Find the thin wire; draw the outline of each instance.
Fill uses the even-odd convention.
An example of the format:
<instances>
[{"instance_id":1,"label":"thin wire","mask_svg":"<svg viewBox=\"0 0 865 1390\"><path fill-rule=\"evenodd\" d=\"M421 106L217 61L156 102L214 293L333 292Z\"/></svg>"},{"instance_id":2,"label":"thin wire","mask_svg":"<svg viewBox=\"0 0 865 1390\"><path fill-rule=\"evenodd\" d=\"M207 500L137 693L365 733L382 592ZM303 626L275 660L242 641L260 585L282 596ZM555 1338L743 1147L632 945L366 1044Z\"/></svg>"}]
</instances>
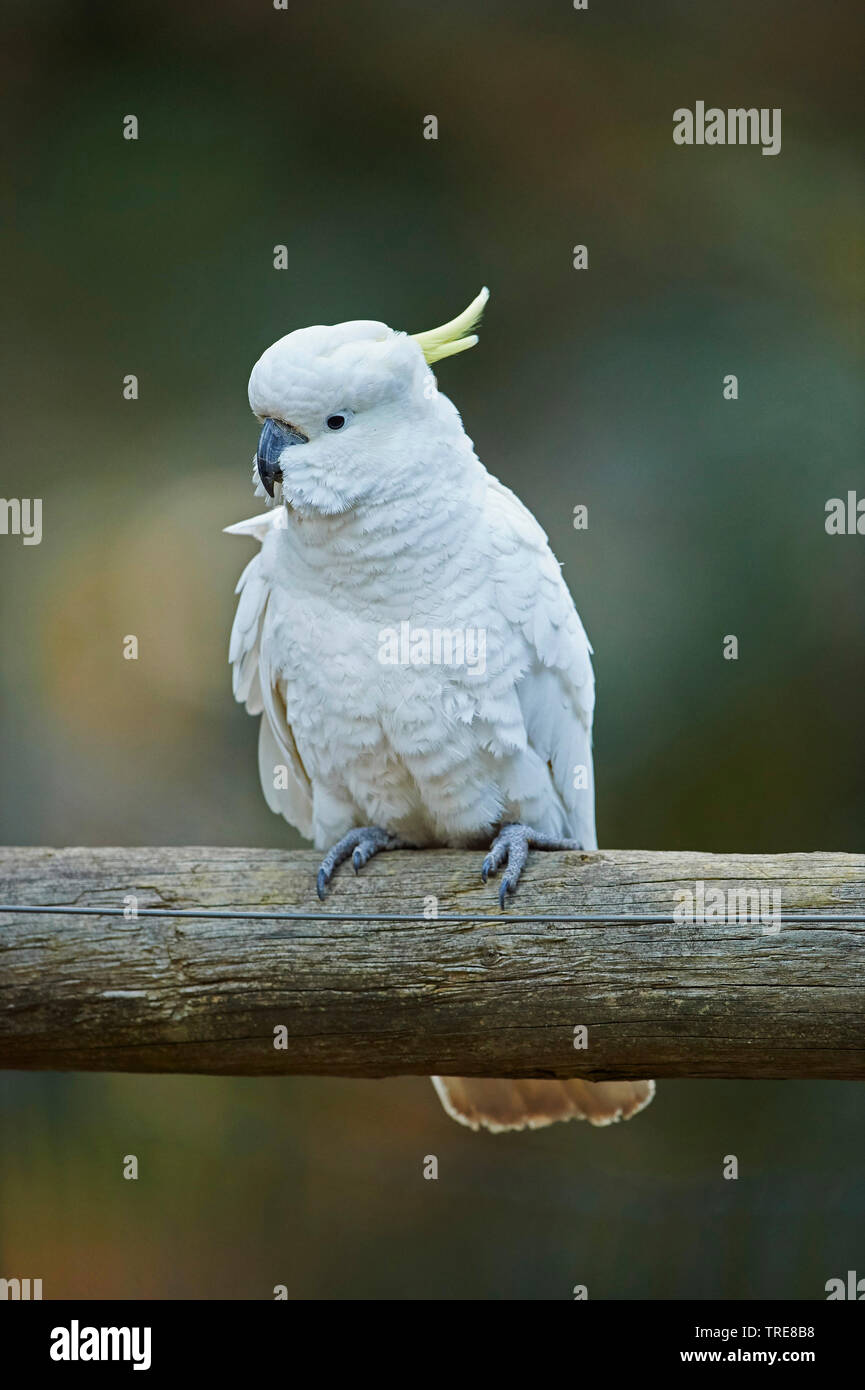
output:
<instances>
[{"instance_id":1,"label":"thin wire","mask_svg":"<svg viewBox=\"0 0 865 1390\"><path fill-rule=\"evenodd\" d=\"M286 921L392 922L416 923L424 920L456 923L486 921L495 922L629 922L650 925L713 925L712 921L700 923L679 920L671 914L637 914L617 911L565 914L553 911L546 914L517 914L481 912L458 914L442 913L428 919L421 913L341 913L207 909L137 908L134 912L118 907L88 907L16 904L0 904L0 914L35 914L103 917L118 916L133 920L140 917ZM829 914L803 912L756 915L744 922L796 923L845 924L865 923L865 913Z\"/></svg>"}]
</instances>

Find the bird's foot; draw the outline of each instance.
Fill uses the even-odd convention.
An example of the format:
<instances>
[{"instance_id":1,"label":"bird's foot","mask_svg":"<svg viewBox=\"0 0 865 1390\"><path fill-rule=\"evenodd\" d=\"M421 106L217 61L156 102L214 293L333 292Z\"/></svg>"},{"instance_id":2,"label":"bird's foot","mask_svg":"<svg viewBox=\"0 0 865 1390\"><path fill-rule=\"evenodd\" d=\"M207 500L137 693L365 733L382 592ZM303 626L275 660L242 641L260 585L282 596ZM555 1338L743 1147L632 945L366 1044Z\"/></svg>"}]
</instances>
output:
<instances>
[{"instance_id":1,"label":"bird's foot","mask_svg":"<svg viewBox=\"0 0 865 1390\"><path fill-rule=\"evenodd\" d=\"M380 827L369 826L354 828L341 838L326 854L318 871L316 886L320 900L324 900L329 883L337 867L351 856L355 874L376 854L383 850L410 848L403 840Z\"/></svg>"},{"instance_id":2,"label":"bird's foot","mask_svg":"<svg viewBox=\"0 0 865 1390\"><path fill-rule=\"evenodd\" d=\"M500 908L504 909L507 896L514 894L530 849L545 850L583 849L582 845L576 840L553 837L541 834L521 823L505 824L494 840L483 862L481 874L484 883L506 860L506 867L500 885L499 896Z\"/></svg>"}]
</instances>

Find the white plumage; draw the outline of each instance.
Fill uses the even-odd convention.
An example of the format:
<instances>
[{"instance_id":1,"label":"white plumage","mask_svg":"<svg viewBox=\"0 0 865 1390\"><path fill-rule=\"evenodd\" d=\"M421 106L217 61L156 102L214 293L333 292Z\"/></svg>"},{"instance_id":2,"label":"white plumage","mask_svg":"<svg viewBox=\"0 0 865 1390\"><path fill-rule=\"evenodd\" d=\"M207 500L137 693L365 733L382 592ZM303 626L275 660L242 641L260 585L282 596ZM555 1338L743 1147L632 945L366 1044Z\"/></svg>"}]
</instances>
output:
<instances>
[{"instance_id":1,"label":"white plumage","mask_svg":"<svg viewBox=\"0 0 865 1390\"><path fill-rule=\"evenodd\" d=\"M258 419L288 433L276 476L277 507L227 530L260 539L261 549L242 574L230 649L236 697L261 719L258 761L266 802L324 851L355 827L377 826L411 844L487 848L502 825L519 822L547 836L596 847L591 747L594 682L587 637L542 528L515 495L482 467L453 404L439 392L428 362L460 350L486 298L485 294L458 320L416 340L368 320L299 330L269 347L252 371L248 397ZM445 1081L437 1085L451 1114L474 1127L517 1128L579 1113L601 1124L647 1104L653 1083ZM383 662L383 635L407 624L412 632L484 633L484 662Z\"/></svg>"}]
</instances>

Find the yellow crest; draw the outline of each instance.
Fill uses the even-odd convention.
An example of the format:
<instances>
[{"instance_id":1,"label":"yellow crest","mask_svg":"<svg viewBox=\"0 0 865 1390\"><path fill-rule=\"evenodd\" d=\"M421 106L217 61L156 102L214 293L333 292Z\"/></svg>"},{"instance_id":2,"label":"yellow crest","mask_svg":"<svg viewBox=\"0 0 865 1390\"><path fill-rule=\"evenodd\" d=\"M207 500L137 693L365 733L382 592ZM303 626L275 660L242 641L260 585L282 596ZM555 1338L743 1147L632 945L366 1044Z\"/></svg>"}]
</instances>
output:
<instances>
[{"instance_id":1,"label":"yellow crest","mask_svg":"<svg viewBox=\"0 0 865 1390\"><path fill-rule=\"evenodd\" d=\"M489 291L485 286L468 307L458 316L446 324L426 332L411 335L421 348L427 363L432 364L442 359L473 347L478 341L478 336L470 331L478 322L489 297Z\"/></svg>"}]
</instances>

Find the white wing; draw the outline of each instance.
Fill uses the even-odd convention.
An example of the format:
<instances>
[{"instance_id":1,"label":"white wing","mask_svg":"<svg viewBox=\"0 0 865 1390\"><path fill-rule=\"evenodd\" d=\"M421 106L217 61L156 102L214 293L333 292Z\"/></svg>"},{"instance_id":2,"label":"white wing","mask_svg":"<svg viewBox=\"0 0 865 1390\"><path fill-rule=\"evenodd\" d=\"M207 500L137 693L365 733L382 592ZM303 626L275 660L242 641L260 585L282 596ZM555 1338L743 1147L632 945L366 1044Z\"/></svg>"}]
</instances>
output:
<instances>
[{"instance_id":1,"label":"white wing","mask_svg":"<svg viewBox=\"0 0 865 1390\"><path fill-rule=\"evenodd\" d=\"M549 768L552 795L560 801L568 833L588 849L597 847L595 823L591 736L594 701L594 682L589 641L543 529L517 497L494 477L490 478L487 504L494 549L495 605L522 637L529 654L529 667L516 685L529 747Z\"/></svg>"},{"instance_id":2,"label":"white wing","mask_svg":"<svg viewBox=\"0 0 865 1390\"><path fill-rule=\"evenodd\" d=\"M290 822L307 838L312 837L312 794L310 781L299 755L287 717L284 696L278 676L274 672L262 637L270 594L270 587L259 552L246 567L237 585L238 605L232 629L229 656L233 669L233 688L236 699L245 705L250 714L261 715L258 756L261 784L268 806ZM264 543L273 528L280 526L281 508L224 529L231 534L250 535Z\"/></svg>"}]
</instances>

